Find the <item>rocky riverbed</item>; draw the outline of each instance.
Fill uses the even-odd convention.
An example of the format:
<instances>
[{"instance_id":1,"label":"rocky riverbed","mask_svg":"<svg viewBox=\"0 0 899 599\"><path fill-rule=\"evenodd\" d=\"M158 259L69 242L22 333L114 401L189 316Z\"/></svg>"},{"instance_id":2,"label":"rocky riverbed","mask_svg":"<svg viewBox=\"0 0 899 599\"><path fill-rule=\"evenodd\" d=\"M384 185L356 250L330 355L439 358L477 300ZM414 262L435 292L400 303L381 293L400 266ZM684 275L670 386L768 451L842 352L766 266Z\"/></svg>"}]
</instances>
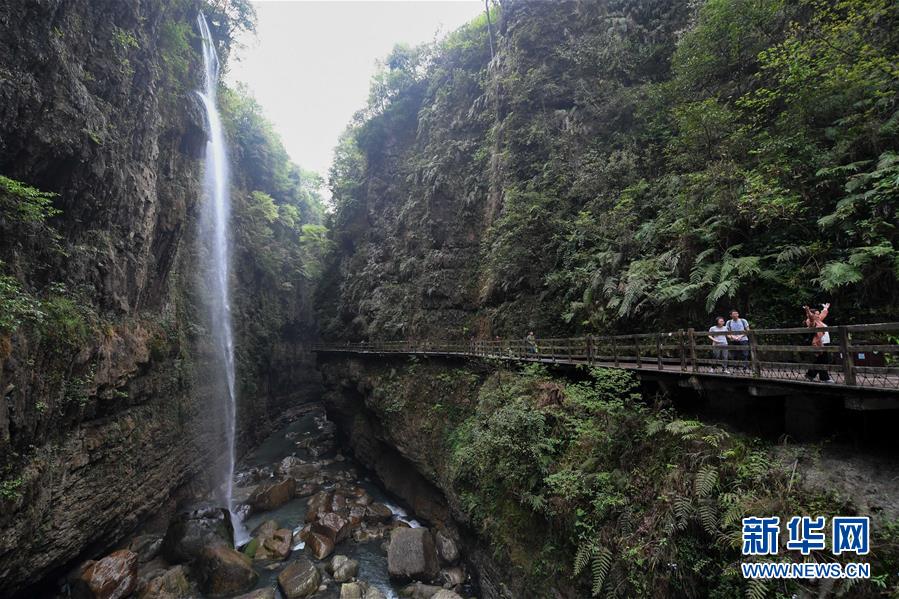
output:
<instances>
[{"instance_id":1,"label":"rocky riverbed","mask_svg":"<svg viewBox=\"0 0 899 599\"><path fill-rule=\"evenodd\" d=\"M316 407L276 432L241 462L235 475L234 495L239 521L233 523L227 510L203 499L182 506L164 525L128 540L121 548L95 560L86 561L69 576L61 595L93 599L170 599L192 597L240 597L244 599L297 599L305 597L352 599L455 599L475 596L455 531L438 525L426 527L411 517L348 458L342 455L336 441L334 424L328 420L323 409Z\"/></svg>"}]
</instances>

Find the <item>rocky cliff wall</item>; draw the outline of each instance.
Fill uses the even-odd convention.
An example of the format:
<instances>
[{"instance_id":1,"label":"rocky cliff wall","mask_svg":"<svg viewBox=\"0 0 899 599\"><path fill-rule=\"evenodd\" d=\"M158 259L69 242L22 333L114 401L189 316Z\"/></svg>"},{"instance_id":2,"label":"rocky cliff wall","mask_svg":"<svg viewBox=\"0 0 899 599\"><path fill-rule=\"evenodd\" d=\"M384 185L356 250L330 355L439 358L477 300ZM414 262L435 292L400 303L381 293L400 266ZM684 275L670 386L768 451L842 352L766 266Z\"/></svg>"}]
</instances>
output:
<instances>
[{"instance_id":1,"label":"rocky cliff wall","mask_svg":"<svg viewBox=\"0 0 899 599\"><path fill-rule=\"evenodd\" d=\"M178 495L205 487L204 473L220 454L221 431L215 430L215 380L209 367L212 355L198 297L194 221L200 197L201 159L205 145L204 118L194 93L203 69L194 20L202 4L196 0L67 2L21 0L0 5L0 174L6 178L0 193L0 296L4 315L0 337L0 583L4 596L23 592L62 573L73 564L106 549ZM303 289L258 288L256 249L237 247L234 280L237 342L239 362L241 446L246 448L260 438L285 409L315 392L317 379L301 346L312 325ZM29 203L15 183L52 194L51 209L36 219L18 209ZM239 217L250 178L241 165L234 173L235 209Z\"/></svg>"},{"instance_id":2,"label":"rocky cliff wall","mask_svg":"<svg viewBox=\"0 0 899 599\"><path fill-rule=\"evenodd\" d=\"M319 359L326 387L325 402L355 457L372 469L388 489L406 500L421 516L457 529L484 598L584 597L606 593L618 597L736 597L758 589L740 574L741 519L762 511L788 520L791 514L860 515L871 517L872 572L891 573L899 561L897 469L891 454L759 439L675 414L666 399L640 396L634 376L616 370L550 370L537 366L506 370L504 365L469 360L324 356ZM879 597L882 591L875 581L846 587L827 581L804 581L786 592L808 592L824 597ZM782 559L803 560L801 554L781 551ZM397 480L393 471L412 472Z\"/></svg>"}]
</instances>

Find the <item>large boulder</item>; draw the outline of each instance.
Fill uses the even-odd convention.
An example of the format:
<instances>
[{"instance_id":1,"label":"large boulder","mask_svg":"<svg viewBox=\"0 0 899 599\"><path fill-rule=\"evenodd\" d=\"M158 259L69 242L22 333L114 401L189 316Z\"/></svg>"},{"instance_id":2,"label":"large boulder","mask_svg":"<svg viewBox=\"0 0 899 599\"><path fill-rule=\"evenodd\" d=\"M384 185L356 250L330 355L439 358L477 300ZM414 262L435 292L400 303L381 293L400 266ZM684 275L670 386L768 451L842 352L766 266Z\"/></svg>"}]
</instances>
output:
<instances>
[{"instance_id":1,"label":"large boulder","mask_svg":"<svg viewBox=\"0 0 899 599\"><path fill-rule=\"evenodd\" d=\"M304 480L313 477L319 472L320 468L314 464L305 462L294 456L288 456L281 461L276 469L277 473L282 476L289 477L299 480Z\"/></svg>"},{"instance_id":2,"label":"large boulder","mask_svg":"<svg viewBox=\"0 0 899 599\"><path fill-rule=\"evenodd\" d=\"M252 532L253 538L243 549L243 553L252 559L259 560L283 560L290 554L293 534L289 529L278 528L278 524L273 520L267 520L260 525Z\"/></svg>"},{"instance_id":3,"label":"large boulder","mask_svg":"<svg viewBox=\"0 0 899 599\"><path fill-rule=\"evenodd\" d=\"M255 559L266 560L283 560L287 558L291 550L291 546L293 534L291 530L282 528L274 531L267 538L263 539L256 552Z\"/></svg>"},{"instance_id":4,"label":"large boulder","mask_svg":"<svg viewBox=\"0 0 899 599\"><path fill-rule=\"evenodd\" d=\"M213 545L205 547L195 562L194 569L202 591L206 594L212 596L231 596L246 591L256 583L258 576L252 566L252 561L246 556L225 545Z\"/></svg>"},{"instance_id":5,"label":"large boulder","mask_svg":"<svg viewBox=\"0 0 899 599\"><path fill-rule=\"evenodd\" d=\"M350 521L339 514L334 512L330 512L321 515L318 519L312 526L312 531L329 537L335 544L339 543L348 537L351 531Z\"/></svg>"},{"instance_id":6,"label":"large boulder","mask_svg":"<svg viewBox=\"0 0 899 599\"><path fill-rule=\"evenodd\" d=\"M334 551L335 545L334 541L326 535L309 530L304 536L305 547L312 556L319 560L323 560Z\"/></svg>"},{"instance_id":7,"label":"large boulder","mask_svg":"<svg viewBox=\"0 0 899 599\"><path fill-rule=\"evenodd\" d=\"M307 512L305 518L305 522L313 522L317 520L319 516L330 511L333 495L333 493L328 491L320 491L309 499L307 505Z\"/></svg>"},{"instance_id":8,"label":"large boulder","mask_svg":"<svg viewBox=\"0 0 899 599\"><path fill-rule=\"evenodd\" d=\"M335 555L328 565L327 569L335 581L341 583L350 581L357 575L359 566L358 562L342 555Z\"/></svg>"},{"instance_id":9,"label":"large boulder","mask_svg":"<svg viewBox=\"0 0 899 599\"><path fill-rule=\"evenodd\" d=\"M247 503L252 506L254 510L265 511L277 508L291 500L294 496L296 488L296 480L289 477L279 481L267 481L259 484L247 500Z\"/></svg>"},{"instance_id":10,"label":"large boulder","mask_svg":"<svg viewBox=\"0 0 899 599\"><path fill-rule=\"evenodd\" d=\"M390 576L397 579L408 580L430 581L436 578L439 572L438 558L433 538L429 530L425 528L398 528L392 531L388 548L388 571Z\"/></svg>"},{"instance_id":11,"label":"large boulder","mask_svg":"<svg viewBox=\"0 0 899 599\"><path fill-rule=\"evenodd\" d=\"M179 512L170 523L162 543L161 553L170 563L180 563L193 561L199 557L205 547L215 545L222 545L229 548L233 547L233 528L228 510L211 504L204 503L192 506Z\"/></svg>"},{"instance_id":12,"label":"large boulder","mask_svg":"<svg viewBox=\"0 0 899 599\"><path fill-rule=\"evenodd\" d=\"M278 584L282 592L287 599L297 599L309 596L317 592L321 579L321 575L313 563L308 558L299 558L288 565L278 576Z\"/></svg>"},{"instance_id":13,"label":"large boulder","mask_svg":"<svg viewBox=\"0 0 899 599\"><path fill-rule=\"evenodd\" d=\"M139 599L183 599L191 596L191 588L186 575L185 566L178 565L161 572L153 577L149 581L139 594Z\"/></svg>"},{"instance_id":14,"label":"large boulder","mask_svg":"<svg viewBox=\"0 0 899 599\"><path fill-rule=\"evenodd\" d=\"M460 553L456 542L445 529L437 530L435 537L435 544L437 549L438 555L443 563L450 565L456 564L460 557Z\"/></svg>"},{"instance_id":15,"label":"large boulder","mask_svg":"<svg viewBox=\"0 0 899 599\"><path fill-rule=\"evenodd\" d=\"M120 599L131 595L136 588L138 580L138 554L128 550L119 550L97 561L90 561L86 563L76 582L78 595L92 599Z\"/></svg>"},{"instance_id":16,"label":"large boulder","mask_svg":"<svg viewBox=\"0 0 899 599\"><path fill-rule=\"evenodd\" d=\"M340 599L363 599L365 588L361 583L357 582L343 583L340 588Z\"/></svg>"},{"instance_id":17,"label":"large boulder","mask_svg":"<svg viewBox=\"0 0 899 599\"><path fill-rule=\"evenodd\" d=\"M443 589L434 594L430 599L464 599L463 597L451 590Z\"/></svg>"}]
</instances>

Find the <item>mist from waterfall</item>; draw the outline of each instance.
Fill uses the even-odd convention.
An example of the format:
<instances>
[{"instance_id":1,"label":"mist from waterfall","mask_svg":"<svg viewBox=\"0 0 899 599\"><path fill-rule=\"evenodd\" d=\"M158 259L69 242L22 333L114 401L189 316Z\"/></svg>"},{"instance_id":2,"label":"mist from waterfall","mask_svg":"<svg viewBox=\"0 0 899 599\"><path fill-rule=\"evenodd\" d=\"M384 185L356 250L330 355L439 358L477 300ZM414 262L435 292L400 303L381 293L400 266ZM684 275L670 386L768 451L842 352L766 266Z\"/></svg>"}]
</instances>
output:
<instances>
[{"instance_id":1,"label":"mist from waterfall","mask_svg":"<svg viewBox=\"0 0 899 599\"><path fill-rule=\"evenodd\" d=\"M213 39L204 15L200 13L196 19L202 36L202 50L205 69L204 88L197 92L205 108L208 132L205 156L203 187L204 195L199 228L199 237L207 252L202 269L206 290L205 294L212 337L225 381L217 394L226 447L214 449L213 455L222 450L226 452L223 463L215 478L219 499L233 513L232 495L235 461L236 412L235 365L229 284L230 274L230 236L229 231L230 211L228 159L222 123L216 102L220 65ZM232 517L238 534L238 518Z\"/></svg>"}]
</instances>

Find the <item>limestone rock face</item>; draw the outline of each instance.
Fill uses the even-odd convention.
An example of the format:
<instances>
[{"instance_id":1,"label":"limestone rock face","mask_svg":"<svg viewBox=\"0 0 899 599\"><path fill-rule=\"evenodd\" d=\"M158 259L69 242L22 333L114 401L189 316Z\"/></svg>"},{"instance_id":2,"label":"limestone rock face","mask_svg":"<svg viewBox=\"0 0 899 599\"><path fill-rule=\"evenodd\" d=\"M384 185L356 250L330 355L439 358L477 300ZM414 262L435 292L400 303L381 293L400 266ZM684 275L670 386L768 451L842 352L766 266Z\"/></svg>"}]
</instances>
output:
<instances>
[{"instance_id":1,"label":"limestone rock face","mask_svg":"<svg viewBox=\"0 0 899 599\"><path fill-rule=\"evenodd\" d=\"M253 569L251 559L227 546L219 544L205 547L197 559L194 567L201 589L205 594L216 597L229 596L245 591L250 588L256 583L258 576Z\"/></svg>"},{"instance_id":2,"label":"limestone rock face","mask_svg":"<svg viewBox=\"0 0 899 599\"><path fill-rule=\"evenodd\" d=\"M278 576L278 584L283 594L289 599L297 599L310 596L316 592L321 581L321 575L312 562L306 558L300 558L290 563Z\"/></svg>"},{"instance_id":3,"label":"limestone rock face","mask_svg":"<svg viewBox=\"0 0 899 599\"><path fill-rule=\"evenodd\" d=\"M388 572L392 578L425 581L431 581L438 575L439 571L437 554L432 535L428 529L422 528L396 528L391 534L388 550Z\"/></svg>"},{"instance_id":4,"label":"limestone rock face","mask_svg":"<svg viewBox=\"0 0 899 599\"><path fill-rule=\"evenodd\" d=\"M0 483L15 483L13 492L0 498L0 595L27 598L37 595L33 588L77 565L87 553L122 542L149 516L171 508L172 495L210 467L209 459L221 440L208 399L219 394L217 377L194 377L214 354L204 336L191 334L180 314L193 311L197 248L194 224L201 199L202 159L206 138L204 113L195 93L203 79L202 57L196 33L197 3L174 0L89 0L3 0L0 4L0 174L55 195L52 205L62 212L50 222L59 240L0 218L0 258L3 274L16 277L28 291L49 298L49 285L60 283L78 315L86 311L84 334L70 335L49 318L46 336L29 323L0 337ZM309 290L297 284L259 288L259 254L250 247L236 247L234 305L255 330L235 330L249 353L266 348L265 362L244 372L260 392L239 400L241 442L252 444L266 435L286 411L315 396L319 385L312 357L297 351L312 329ZM232 161L234 197L238 200L267 177L259 165ZM261 306L270 325L259 327ZM90 323L96 314L102 314L102 327Z\"/></svg>"}]
</instances>

